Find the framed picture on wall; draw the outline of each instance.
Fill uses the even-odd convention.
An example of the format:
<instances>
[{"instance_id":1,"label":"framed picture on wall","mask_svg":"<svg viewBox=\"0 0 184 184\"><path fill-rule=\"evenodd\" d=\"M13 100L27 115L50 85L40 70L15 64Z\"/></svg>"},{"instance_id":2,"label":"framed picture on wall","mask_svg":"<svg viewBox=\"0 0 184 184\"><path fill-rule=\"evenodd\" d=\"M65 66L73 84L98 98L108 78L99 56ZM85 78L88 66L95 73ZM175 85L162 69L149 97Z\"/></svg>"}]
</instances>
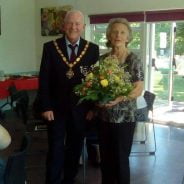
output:
<instances>
[{"instance_id":1,"label":"framed picture on wall","mask_svg":"<svg viewBox=\"0 0 184 184\"><path fill-rule=\"evenodd\" d=\"M61 35L62 33L62 28L63 20L67 12L68 11L72 9L73 7L69 5L65 5L67 6L58 7L48 8L41 8L41 35L44 36L54 36Z\"/></svg>"}]
</instances>

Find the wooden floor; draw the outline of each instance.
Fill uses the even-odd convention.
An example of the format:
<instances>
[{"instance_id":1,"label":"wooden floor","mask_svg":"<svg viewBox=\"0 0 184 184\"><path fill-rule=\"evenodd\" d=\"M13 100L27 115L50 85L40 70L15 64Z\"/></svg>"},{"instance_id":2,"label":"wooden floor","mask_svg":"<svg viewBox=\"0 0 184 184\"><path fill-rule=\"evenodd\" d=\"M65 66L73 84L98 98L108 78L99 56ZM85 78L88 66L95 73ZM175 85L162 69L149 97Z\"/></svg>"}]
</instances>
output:
<instances>
[{"instance_id":1,"label":"wooden floor","mask_svg":"<svg viewBox=\"0 0 184 184\"><path fill-rule=\"evenodd\" d=\"M184 173L184 129L181 128L156 124L156 130L157 150L155 155L151 156L146 155L132 156L130 157L131 177L131 184L182 184L182 181ZM47 147L47 136L45 132L36 132L30 134L32 138L32 142L28 152L27 161L27 184L44 184L45 178L45 162ZM0 152L0 157L7 157L12 151L18 147L20 142L21 138L25 132L25 126L17 116L14 112L7 112L6 117L1 123L8 129L12 137L12 143L7 149ZM86 184L100 184L101 177L100 174L100 169L90 164L88 164L86 176ZM136 151L149 150L153 149L152 129L151 126L147 125L149 131L148 146L137 144L133 145L132 151ZM84 167L80 166L79 173L77 179L76 184L82 184L83 180L83 168Z\"/></svg>"}]
</instances>

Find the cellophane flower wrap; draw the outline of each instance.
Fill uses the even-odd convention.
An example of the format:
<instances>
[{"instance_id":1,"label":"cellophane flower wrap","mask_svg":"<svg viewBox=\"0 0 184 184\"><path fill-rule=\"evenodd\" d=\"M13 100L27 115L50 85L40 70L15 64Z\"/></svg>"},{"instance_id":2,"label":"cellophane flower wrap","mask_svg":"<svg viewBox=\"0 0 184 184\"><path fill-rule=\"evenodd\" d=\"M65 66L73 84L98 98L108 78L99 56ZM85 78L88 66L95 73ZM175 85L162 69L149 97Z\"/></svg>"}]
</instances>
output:
<instances>
[{"instance_id":1,"label":"cellophane flower wrap","mask_svg":"<svg viewBox=\"0 0 184 184\"><path fill-rule=\"evenodd\" d=\"M80 97L79 103L80 103L85 100L90 101L92 101L104 104L108 102L109 101L114 100L119 96L128 96L133 87L131 82L130 81L130 76L128 72L125 72L124 67L120 67L118 59L114 56L109 56L104 59L97 62L91 69L92 70L88 72L86 76L82 81L82 83L75 86L74 90L76 94Z\"/></svg>"}]
</instances>

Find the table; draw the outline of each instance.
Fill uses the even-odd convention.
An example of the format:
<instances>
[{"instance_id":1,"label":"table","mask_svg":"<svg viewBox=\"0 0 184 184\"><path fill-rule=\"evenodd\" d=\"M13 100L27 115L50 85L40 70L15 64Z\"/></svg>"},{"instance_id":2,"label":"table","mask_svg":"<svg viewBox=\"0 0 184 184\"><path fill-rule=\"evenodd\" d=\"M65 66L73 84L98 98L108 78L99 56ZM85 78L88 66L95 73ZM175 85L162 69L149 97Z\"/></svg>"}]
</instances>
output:
<instances>
[{"instance_id":1,"label":"table","mask_svg":"<svg viewBox=\"0 0 184 184\"><path fill-rule=\"evenodd\" d=\"M8 97L9 95L9 93L8 88L13 85L15 85L16 89L19 90L34 90L38 89L38 77L21 77L19 78L14 79L12 78L8 79L4 81L0 81L0 99L4 99Z\"/></svg>"}]
</instances>

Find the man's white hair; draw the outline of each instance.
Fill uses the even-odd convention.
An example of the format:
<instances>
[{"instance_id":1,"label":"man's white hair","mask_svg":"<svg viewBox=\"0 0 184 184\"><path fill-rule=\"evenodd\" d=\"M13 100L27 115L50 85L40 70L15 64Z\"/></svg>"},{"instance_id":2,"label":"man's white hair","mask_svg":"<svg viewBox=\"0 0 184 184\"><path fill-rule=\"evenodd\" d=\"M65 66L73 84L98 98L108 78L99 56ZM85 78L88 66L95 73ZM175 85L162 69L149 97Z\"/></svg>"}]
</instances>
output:
<instances>
[{"instance_id":1,"label":"man's white hair","mask_svg":"<svg viewBox=\"0 0 184 184\"><path fill-rule=\"evenodd\" d=\"M77 10L71 10L67 12L64 19L64 22L66 22L68 18L71 14L78 14L82 17L82 21L84 24L84 15L81 11Z\"/></svg>"}]
</instances>

